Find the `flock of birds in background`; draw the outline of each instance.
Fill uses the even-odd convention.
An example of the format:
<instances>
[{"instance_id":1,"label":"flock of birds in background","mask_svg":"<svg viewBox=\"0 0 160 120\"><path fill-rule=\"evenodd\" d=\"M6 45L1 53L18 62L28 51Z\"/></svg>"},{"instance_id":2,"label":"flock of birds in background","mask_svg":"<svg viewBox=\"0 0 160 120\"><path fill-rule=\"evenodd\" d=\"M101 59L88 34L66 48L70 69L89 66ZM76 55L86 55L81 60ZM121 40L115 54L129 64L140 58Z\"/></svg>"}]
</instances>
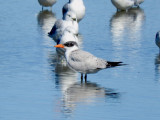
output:
<instances>
[{"instance_id":1,"label":"flock of birds in background","mask_svg":"<svg viewBox=\"0 0 160 120\"><path fill-rule=\"evenodd\" d=\"M123 62L112 62L104 60L95 56L88 52L84 51L80 49L80 43L78 37L79 28L79 24L78 23L84 18L85 14L85 7L83 1L84 0L70 0L63 6L62 11L62 15L63 15L62 19L56 20L56 21L52 28L50 32L48 33L49 37L53 38L56 43L57 43L56 48L57 52L59 51L63 54L64 54L66 61L68 65L71 69L80 73L81 73L81 79L83 82L83 74L85 74L85 82L87 79L87 74L91 73L95 73L100 70L103 69L118 66L125 65L121 63ZM135 7L139 7L140 4L144 2L144 0L111 0L112 4L117 8L117 12L120 11L126 11L126 12L131 8ZM39 3L42 7L42 11L44 7L51 7L58 1L56 0L38 0ZM157 46L160 48L160 32L157 32L155 40Z\"/></svg>"}]
</instances>

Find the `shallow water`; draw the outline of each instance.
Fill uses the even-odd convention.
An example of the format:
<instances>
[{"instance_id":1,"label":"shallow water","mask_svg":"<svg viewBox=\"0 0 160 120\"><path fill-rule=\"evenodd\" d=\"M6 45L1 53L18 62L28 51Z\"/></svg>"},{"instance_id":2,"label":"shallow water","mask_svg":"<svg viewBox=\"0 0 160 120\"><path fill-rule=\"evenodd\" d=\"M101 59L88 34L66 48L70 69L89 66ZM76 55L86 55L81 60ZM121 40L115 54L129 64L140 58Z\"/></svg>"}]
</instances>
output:
<instances>
[{"instance_id":1,"label":"shallow water","mask_svg":"<svg viewBox=\"0 0 160 120\"><path fill-rule=\"evenodd\" d=\"M23 1L14 0L10 1L1 1L0 4L0 62L0 120L15 120L19 119L26 120L33 120L37 119L42 120L74 120L107 120L160 120L160 103L160 59L158 47L156 46L154 41L156 32L160 30L159 25L160 18L158 9L160 1L158 0L151 1L147 0L143 3L139 9L132 9L126 13L124 12L116 13L115 7L111 4L110 0L104 0L98 1L94 0L84 0L86 8L86 17L79 23L80 29L80 36L82 39L82 48L104 59L112 61L122 61L127 65L109 69L102 70L95 74L88 75L88 83L80 83L80 74L75 72L68 68L64 61L59 62L61 58L57 57L56 50L53 46L56 44L53 40L48 37L47 34L50 30L56 19L60 19L62 17L61 12L61 8L68 1L60 0L52 7L52 11L47 10L41 11L41 7L36 0L35 1L31 0Z\"/></svg>"}]
</instances>

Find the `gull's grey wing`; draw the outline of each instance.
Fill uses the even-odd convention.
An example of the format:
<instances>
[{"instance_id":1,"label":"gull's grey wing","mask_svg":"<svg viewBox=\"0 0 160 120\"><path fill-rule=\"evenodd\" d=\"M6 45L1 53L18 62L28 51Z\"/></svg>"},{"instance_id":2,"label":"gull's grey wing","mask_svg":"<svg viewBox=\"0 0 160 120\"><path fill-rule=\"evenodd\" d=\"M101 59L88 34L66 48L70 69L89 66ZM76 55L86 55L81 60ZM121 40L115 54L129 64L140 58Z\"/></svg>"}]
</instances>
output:
<instances>
[{"instance_id":1,"label":"gull's grey wing","mask_svg":"<svg viewBox=\"0 0 160 120\"><path fill-rule=\"evenodd\" d=\"M84 71L96 69L102 68L106 68L108 63L106 63L108 62L104 60L96 57L89 53L85 51L80 50L77 50L73 51L70 55L70 59L69 63L72 68L78 71Z\"/></svg>"}]
</instances>

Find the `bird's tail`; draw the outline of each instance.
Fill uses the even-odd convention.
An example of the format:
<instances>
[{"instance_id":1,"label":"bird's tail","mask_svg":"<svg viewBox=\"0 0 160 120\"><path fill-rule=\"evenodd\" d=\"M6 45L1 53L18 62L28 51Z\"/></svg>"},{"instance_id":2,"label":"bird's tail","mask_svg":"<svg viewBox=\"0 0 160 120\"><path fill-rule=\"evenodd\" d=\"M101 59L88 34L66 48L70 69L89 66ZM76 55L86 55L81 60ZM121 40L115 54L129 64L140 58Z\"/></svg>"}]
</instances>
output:
<instances>
[{"instance_id":1,"label":"bird's tail","mask_svg":"<svg viewBox=\"0 0 160 120\"><path fill-rule=\"evenodd\" d=\"M121 64L124 62L113 62L107 61L108 65L107 63L107 67L113 67L125 65L126 64Z\"/></svg>"}]
</instances>

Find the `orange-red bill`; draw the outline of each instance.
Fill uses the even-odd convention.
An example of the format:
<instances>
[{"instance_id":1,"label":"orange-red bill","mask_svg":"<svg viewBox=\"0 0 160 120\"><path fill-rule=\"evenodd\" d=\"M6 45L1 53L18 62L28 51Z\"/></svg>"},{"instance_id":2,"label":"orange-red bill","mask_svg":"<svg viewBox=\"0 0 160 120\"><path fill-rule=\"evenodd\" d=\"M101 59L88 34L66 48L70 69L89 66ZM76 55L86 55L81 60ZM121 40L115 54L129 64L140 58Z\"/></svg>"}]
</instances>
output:
<instances>
[{"instance_id":1,"label":"orange-red bill","mask_svg":"<svg viewBox=\"0 0 160 120\"><path fill-rule=\"evenodd\" d=\"M60 44L53 46L59 48L64 48L64 45Z\"/></svg>"}]
</instances>

